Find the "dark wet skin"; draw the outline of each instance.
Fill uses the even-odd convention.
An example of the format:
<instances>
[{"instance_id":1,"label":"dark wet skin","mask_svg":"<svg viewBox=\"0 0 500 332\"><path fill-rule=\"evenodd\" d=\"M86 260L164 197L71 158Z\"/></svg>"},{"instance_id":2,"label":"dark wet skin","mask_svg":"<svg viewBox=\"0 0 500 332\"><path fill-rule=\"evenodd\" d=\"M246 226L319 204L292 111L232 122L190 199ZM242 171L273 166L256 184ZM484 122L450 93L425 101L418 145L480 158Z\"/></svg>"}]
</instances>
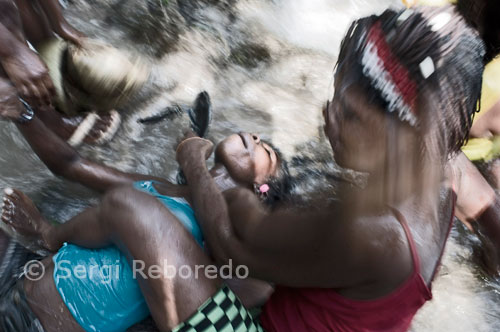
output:
<instances>
[{"instance_id":1,"label":"dark wet skin","mask_svg":"<svg viewBox=\"0 0 500 332\"><path fill-rule=\"evenodd\" d=\"M64 241L91 248L98 248L114 243L130 257L146 261L147 265L157 264L165 259L176 264L213 264L212 258L202 251L193 238L170 212L152 196L141 193L131 188L133 182L143 180L155 180L160 183L154 185L161 194L184 198L191 201L189 188L172 184L163 179L146 175L125 173L82 158L74 149L45 127L36 116L31 122L17 125L21 132L44 163L56 174L89 187L105 194L101 204L82 213L61 226L51 226L40 214L28 197L16 190L6 192L2 221L20 233L31 237L52 251L57 251ZM218 148L217 159L228 164L228 169L219 162L210 172L222 190L239 186L250 188L255 184L261 184L276 171L279 162L273 150L254 135L242 133L228 137ZM167 285L164 280L139 281L154 318L160 330L169 330L190 316L194 310L218 289L222 280L173 280ZM65 309L62 316L54 309L64 306L49 274L39 283L25 282L25 287L34 311L48 331L73 330L74 320L69 318ZM233 280L228 282L245 304L250 307L263 303L272 290L267 283L250 280L242 281ZM165 315L165 304L168 308L169 315ZM11 108L15 114L15 105Z\"/></svg>"},{"instance_id":2,"label":"dark wet skin","mask_svg":"<svg viewBox=\"0 0 500 332\"><path fill-rule=\"evenodd\" d=\"M487 206L491 201L485 200L477 202L477 197L463 196L478 179L473 177L462 178L470 173L460 172L467 164L454 162L441 166L438 162L423 164L416 131L371 105L361 90L354 86L341 96L336 96L325 113L325 132L332 145L337 162L342 166L369 173L370 177L367 187L361 190L348 187L339 193L342 202L320 212L303 211L299 212L278 211L271 213L263 208L250 191L238 188L222 194L210 177L203 158L211 146L203 141L190 141L178 152L177 157L192 188L193 202L205 236L215 259L221 263L231 259L249 266L252 276L291 287L318 287L333 288L346 297L365 300L374 299L389 294L406 280L413 271L408 242L400 224L387 207L397 208L406 219L415 240L421 261L422 278L429 284L441 253L453 212L452 182L461 204L466 200ZM397 153L393 165L386 165L393 148ZM386 167L397 167L388 179L386 175ZM390 133L397 134L397 141L390 140ZM335 84L343 84L340 78Z\"/></svg>"},{"instance_id":3,"label":"dark wet skin","mask_svg":"<svg viewBox=\"0 0 500 332\"><path fill-rule=\"evenodd\" d=\"M15 209L6 209L8 215L3 219L21 232L35 224L36 234L50 250L57 250L64 241L95 249L113 243L134 259L143 259L151 266L166 259L177 264L202 264L210 262L224 263L230 258L249 267L252 277L294 287L333 287L342 295L356 299L373 299L388 294L406 280L412 272L412 263L407 240L401 225L388 210L387 205L395 207L404 215L416 240L424 280L429 283L445 241L451 210L451 194L440 195L452 180L459 198L458 207L476 200L466 194L476 180L464 177L466 162L448 165L448 183L443 165L442 173L429 172L429 177L435 176L423 195L415 196L421 189L422 178L404 172L415 172L410 148L415 137L410 127L398 127L406 150L401 178L381 184L382 176L374 177L364 190L347 188L342 192L343 202L321 212L300 212L278 211L271 213L263 207L251 190L253 184L262 184L276 167L276 155L256 137L249 134L232 136L218 146L216 154L219 164L209 172L204 161L214 146L208 141L192 137L180 144L177 157L192 187L176 186L162 179L145 175L125 173L85 159L49 130L36 116L32 121L17 126L39 157L56 174L106 194L100 205L84 212L62 226L50 227L20 192L15 194L23 199L7 198ZM325 132L331 141L338 160L342 165L377 174L385 157L370 154L368 150L377 149L384 152L387 136L381 135L388 120L380 110L368 111L362 95L355 89L345 93L343 104L352 114L344 119L336 99L325 112ZM191 315L200 304L216 291L221 280L167 280L159 279L139 282L159 329L167 331ZM156 180L162 183L155 188L162 194L187 198L193 204L212 256L207 256L168 210L154 198L130 188L131 183L140 180ZM32 307L49 331L60 318L50 310L62 304L56 293L52 304L48 302L45 311ZM50 300L35 298L39 292L36 283L28 293L34 302ZM488 196L479 200L478 205L488 202ZM374 134L378 132L380 140L373 142ZM366 136L367 145L360 144ZM177 241L165 241L171 237Z\"/></svg>"},{"instance_id":4,"label":"dark wet skin","mask_svg":"<svg viewBox=\"0 0 500 332\"><path fill-rule=\"evenodd\" d=\"M54 173L105 193L100 205L84 212L62 226L50 228L34 210L17 220L16 212L5 218L21 231L24 227L35 223L46 246L53 249L65 241L92 248L114 243L131 257L145 261L148 267L167 259L175 264L209 264L213 259L218 263L226 263L228 259L248 266L253 277L292 287L318 287L333 288L346 297L367 300L389 294L406 280L412 272L412 263L407 239L401 226L387 206L395 207L405 216L417 245L424 280L429 283L446 238L446 233L451 215L451 181L459 198L458 203L476 199L465 196L474 180L463 181L463 163L423 165L418 161L421 157L415 132L371 105L361 91L354 88L335 98L325 112L325 132L332 145L337 161L343 166L370 173L369 183L365 189L345 188L340 193L342 201L320 212L279 210L269 213L250 189L253 183L263 183L273 167L273 154L251 135L233 137L217 149L218 160L224 163L209 172L204 161L214 148L211 142L195 138L185 141L178 147L177 158L186 175L190 188L174 186L164 180L138 174L128 174L84 159L45 127L39 119L18 126L33 149ZM221 280L158 280L139 281L158 328L167 331L191 315L220 286ZM153 197L133 190L129 185L135 181L153 179L162 182L157 188L162 194L185 197L192 202L212 256L207 256L170 212ZM393 147L399 152L394 163L398 166L399 176L392 178L385 177L387 155ZM48 329L58 318L33 308ZM388 144L391 132L397 135L399 146ZM29 210L24 198L16 201L18 209ZM38 292L31 290L27 295L35 297ZM255 167L244 167L249 159ZM232 184L221 188L222 183Z\"/></svg>"},{"instance_id":5,"label":"dark wet skin","mask_svg":"<svg viewBox=\"0 0 500 332\"><path fill-rule=\"evenodd\" d=\"M225 263L227 259L249 266L253 277L295 287L329 287L348 297L358 299L372 299L388 294L408 278L412 271L412 263L407 240L399 223L386 209L386 203L379 191L380 184L376 181L363 190L344 190L344 202L321 212L296 212L280 211L269 213L250 190L254 183L261 184L276 167L276 155L254 135L233 135L217 147L217 161L223 162L209 172L204 161L214 146L208 141L192 137L179 145L177 157L186 174L191 187L176 186L162 179L139 174L130 174L86 160L48 129L36 118L18 127L39 157L55 174L105 193L101 204L84 212L60 227L50 226L33 207L29 199L19 192L6 196L10 207L2 219L23 233L35 232L49 249L56 251L65 240L85 247L96 248L113 243L134 259L143 259L151 266L166 259L177 264L202 264L210 262ZM392 183L397 199L392 203L406 218L417 242L424 279L429 282L444 243L451 211L451 193L439 196L443 186L447 187L444 175L435 188L436 194L427 200L413 195L415 183L411 181ZM185 319L219 287L221 280L167 280L159 279L139 282L159 329L167 331ZM162 183L155 188L164 195L185 197L193 204L212 256L207 256L168 210L154 198L130 188L131 183L140 180L156 180ZM371 164L357 155L342 154L350 139L348 134L337 135L335 101L326 112L326 133L332 140L339 160L352 167L357 162L365 172ZM43 293L35 283L27 290L34 302L46 303L45 310L33 309L49 332L61 318L51 310L62 304L56 293L53 301L36 297ZM356 111L355 102L352 108L362 123L368 121L374 131L378 129L372 124L387 122L382 112ZM454 179L456 192L460 195L471 181L461 181L461 172L449 172ZM344 97L362 103L363 98L354 91ZM349 132L359 130L357 122L344 124ZM413 138L408 134L408 147ZM401 189L396 186L401 183L406 184ZM165 241L171 237L177 241ZM438 219L433 213L437 209Z\"/></svg>"},{"instance_id":6,"label":"dark wet skin","mask_svg":"<svg viewBox=\"0 0 500 332\"><path fill-rule=\"evenodd\" d=\"M52 102L55 92L54 87L45 64L34 51L29 48L26 41L34 45L54 37L54 32L67 41L80 45L84 35L72 27L63 17L60 6L57 0L15 0L0 0L0 61L1 65L0 74L0 81L3 85L7 84L12 85L15 89L10 89L12 96L20 96L26 100L32 105L43 111L39 115L40 119L52 130L65 140L69 139L82 120L84 116L70 117L62 116L52 107ZM85 139L85 143L92 144L98 140L111 124L110 115L103 115Z\"/></svg>"}]
</instances>

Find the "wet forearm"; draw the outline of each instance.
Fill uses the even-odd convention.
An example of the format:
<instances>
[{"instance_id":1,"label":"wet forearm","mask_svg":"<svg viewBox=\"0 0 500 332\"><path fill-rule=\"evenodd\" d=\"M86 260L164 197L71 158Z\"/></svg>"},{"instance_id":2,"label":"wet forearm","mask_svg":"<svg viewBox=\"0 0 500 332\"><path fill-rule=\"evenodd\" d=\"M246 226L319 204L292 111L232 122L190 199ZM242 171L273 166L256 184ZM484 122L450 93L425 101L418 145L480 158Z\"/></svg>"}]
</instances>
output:
<instances>
[{"instance_id":1,"label":"wet forearm","mask_svg":"<svg viewBox=\"0 0 500 332\"><path fill-rule=\"evenodd\" d=\"M23 46L20 40L16 38L16 37L4 24L0 22L0 60L10 57L16 54L18 48Z\"/></svg>"},{"instance_id":2,"label":"wet forearm","mask_svg":"<svg viewBox=\"0 0 500 332\"><path fill-rule=\"evenodd\" d=\"M187 168L183 169L190 187L191 194L194 204L195 212L208 245L214 257L219 258L224 257L225 253L223 244L230 239L234 238L233 229L229 217L227 204L223 195L210 174L206 166L205 161L200 158L200 160L193 160Z\"/></svg>"},{"instance_id":3,"label":"wet forearm","mask_svg":"<svg viewBox=\"0 0 500 332\"><path fill-rule=\"evenodd\" d=\"M79 154L70 146L51 131L47 129L41 120L35 116L31 121L23 124L17 124L18 128L32 148L33 150L49 169L56 175L63 175L70 167L75 160L79 159Z\"/></svg>"},{"instance_id":4,"label":"wet forearm","mask_svg":"<svg viewBox=\"0 0 500 332\"><path fill-rule=\"evenodd\" d=\"M23 30L17 7L13 0L0 0L0 58L9 57L16 54L18 48L24 46L23 41Z\"/></svg>"}]
</instances>

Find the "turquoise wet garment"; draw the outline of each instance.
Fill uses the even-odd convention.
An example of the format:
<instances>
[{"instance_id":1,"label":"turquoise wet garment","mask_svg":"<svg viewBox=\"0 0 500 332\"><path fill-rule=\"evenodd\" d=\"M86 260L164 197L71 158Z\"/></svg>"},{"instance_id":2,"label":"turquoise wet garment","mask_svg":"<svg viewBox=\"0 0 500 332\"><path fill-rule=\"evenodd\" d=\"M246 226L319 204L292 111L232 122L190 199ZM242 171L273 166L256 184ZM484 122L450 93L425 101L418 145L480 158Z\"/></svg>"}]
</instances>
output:
<instances>
[{"instance_id":1,"label":"turquoise wet garment","mask_svg":"<svg viewBox=\"0 0 500 332\"><path fill-rule=\"evenodd\" d=\"M158 193L154 186L153 187L154 181L143 181L134 183L134 188L149 194L155 197L159 200L175 215L188 231L192 234L199 245L203 247L203 237L201 229L197 221L193 210L187 201L183 198L164 196Z\"/></svg>"},{"instance_id":2,"label":"turquoise wet garment","mask_svg":"<svg viewBox=\"0 0 500 332\"><path fill-rule=\"evenodd\" d=\"M149 311L136 280L126 258L115 246L99 249L88 249L66 243L52 259L55 265L53 276L56 287L64 302L75 319L86 332L122 332L149 316ZM160 195L153 186L153 181L135 182L134 188L152 195L161 201L193 235L197 242L203 247L203 237L193 211L189 204L183 198L173 198Z\"/></svg>"},{"instance_id":3,"label":"turquoise wet garment","mask_svg":"<svg viewBox=\"0 0 500 332\"><path fill-rule=\"evenodd\" d=\"M99 249L88 249L66 243L53 258L55 266L53 275L55 284L64 302L75 319L86 332L122 332L149 316L149 311L139 287L138 282L133 277L133 273L125 256L115 246Z\"/></svg>"}]
</instances>

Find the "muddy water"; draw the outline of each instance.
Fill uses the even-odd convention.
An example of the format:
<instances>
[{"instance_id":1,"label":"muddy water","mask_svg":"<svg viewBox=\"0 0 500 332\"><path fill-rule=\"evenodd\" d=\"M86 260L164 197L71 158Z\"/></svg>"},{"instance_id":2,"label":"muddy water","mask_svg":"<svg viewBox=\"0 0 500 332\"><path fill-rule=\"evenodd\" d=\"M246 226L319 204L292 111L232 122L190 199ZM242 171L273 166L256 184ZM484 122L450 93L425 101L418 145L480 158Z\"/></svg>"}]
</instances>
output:
<instances>
[{"instance_id":1,"label":"muddy water","mask_svg":"<svg viewBox=\"0 0 500 332\"><path fill-rule=\"evenodd\" d=\"M322 131L321 106L331 94L333 68L341 38L353 18L380 11L387 7L400 5L398 0L258 0L220 1L168 0L135 1L131 0L66 0L68 19L91 37L103 39L120 48L144 56L154 68L151 80L141 93L123 111L126 115L123 127L114 141L102 148L81 148L82 154L128 171L142 172L174 179L177 167L174 158L173 147L177 138L188 125L186 114L172 114L166 120L150 125L138 124L139 119L163 112L169 107L176 105L183 109L188 107L199 91L206 90L211 95L215 111L209 138L217 141L236 130L256 132L273 141L289 158L296 157L293 171L303 179L299 190L305 193L322 186L322 190L335 190L324 185L327 174L337 177L348 177L334 166ZM476 239L457 225L448 244L443 266L433 288L434 300L426 305L416 317L412 330L417 332L430 331L500 331L500 282L483 278L481 272L472 259ZM32 152L11 124L1 123L0 187L13 186L26 191L49 217L58 221L64 221L88 205L96 202L95 194L77 185L53 177Z\"/></svg>"}]
</instances>

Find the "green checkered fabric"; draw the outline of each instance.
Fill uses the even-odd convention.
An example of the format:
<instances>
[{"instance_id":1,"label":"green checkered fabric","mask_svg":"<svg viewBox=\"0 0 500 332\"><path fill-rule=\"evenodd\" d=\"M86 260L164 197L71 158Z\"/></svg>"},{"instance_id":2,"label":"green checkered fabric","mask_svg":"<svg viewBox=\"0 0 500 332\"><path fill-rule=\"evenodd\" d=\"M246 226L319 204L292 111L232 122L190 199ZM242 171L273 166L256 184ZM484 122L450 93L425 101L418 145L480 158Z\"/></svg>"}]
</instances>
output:
<instances>
[{"instance_id":1,"label":"green checkered fabric","mask_svg":"<svg viewBox=\"0 0 500 332\"><path fill-rule=\"evenodd\" d=\"M225 285L210 299L205 302L190 319L172 330L172 332L265 332L262 328L232 291Z\"/></svg>"}]
</instances>

